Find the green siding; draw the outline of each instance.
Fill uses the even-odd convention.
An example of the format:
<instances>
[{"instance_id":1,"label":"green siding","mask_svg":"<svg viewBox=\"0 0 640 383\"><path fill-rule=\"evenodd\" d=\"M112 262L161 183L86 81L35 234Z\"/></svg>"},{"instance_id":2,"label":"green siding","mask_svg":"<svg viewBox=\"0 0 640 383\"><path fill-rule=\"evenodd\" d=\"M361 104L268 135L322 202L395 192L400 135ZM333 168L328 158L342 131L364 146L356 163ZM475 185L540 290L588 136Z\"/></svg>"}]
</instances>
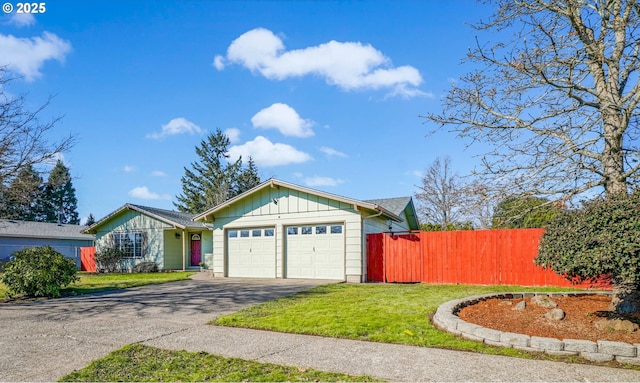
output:
<instances>
[{"instance_id":1,"label":"green siding","mask_svg":"<svg viewBox=\"0 0 640 383\"><path fill-rule=\"evenodd\" d=\"M127 260L125 266L131 268L138 263L148 261L152 261L156 263L160 269L166 269L163 255L165 246L164 243L164 230L173 227L168 224L135 211L127 210L109 220L100 226L96 234L96 245L98 249L109 246L110 244L110 238L109 234L116 232L146 232L146 243L145 256L141 258Z\"/></svg>"},{"instance_id":2,"label":"green siding","mask_svg":"<svg viewBox=\"0 0 640 383\"><path fill-rule=\"evenodd\" d=\"M165 231L164 238L164 269L183 269L182 245L183 241L182 233L182 229L176 230L169 230ZM179 234L180 236L178 239L175 234ZM186 246L188 246L188 236L187 239Z\"/></svg>"}]
</instances>

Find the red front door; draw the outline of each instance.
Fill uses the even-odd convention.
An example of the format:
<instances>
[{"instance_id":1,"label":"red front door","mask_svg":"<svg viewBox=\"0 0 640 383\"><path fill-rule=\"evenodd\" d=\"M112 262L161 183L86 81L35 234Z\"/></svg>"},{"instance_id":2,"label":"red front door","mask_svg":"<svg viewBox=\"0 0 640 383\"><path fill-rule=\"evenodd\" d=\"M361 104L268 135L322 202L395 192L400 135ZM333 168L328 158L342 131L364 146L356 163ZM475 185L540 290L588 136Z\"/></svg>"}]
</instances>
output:
<instances>
[{"instance_id":1,"label":"red front door","mask_svg":"<svg viewBox=\"0 0 640 383\"><path fill-rule=\"evenodd\" d=\"M191 237L190 247L191 251L191 266L198 266L201 261L201 244L200 235L198 234L192 234Z\"/></svg>"}]
</instances>

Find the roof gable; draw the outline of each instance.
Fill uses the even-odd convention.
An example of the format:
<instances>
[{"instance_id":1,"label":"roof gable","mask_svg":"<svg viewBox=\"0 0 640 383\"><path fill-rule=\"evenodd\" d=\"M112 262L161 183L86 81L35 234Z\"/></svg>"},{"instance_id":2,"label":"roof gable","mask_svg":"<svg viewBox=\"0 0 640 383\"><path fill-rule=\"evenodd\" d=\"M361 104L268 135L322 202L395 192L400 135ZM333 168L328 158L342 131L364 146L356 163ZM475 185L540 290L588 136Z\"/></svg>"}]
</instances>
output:
<instances>
[{"instance_id":1,"label":"roof gable","mask_svg":"<svg viewBox=\"0 0 640 383\"><path fill-rule=\"evenodd\" d=\"M95 233L96 229L125 211L135 211L181 229L190 228L205 228L203 223L193 221L194 214L192 214L175 211L133 204L126 204L121 207L100 220L88 228L85 232L90 233Z\"/></svg>"},{"instance_id":2,"label":"roof gable","mask_svg":"<svg viewBox=\"0 0 640 383\"><path fill-rule=\"evenodd\" d=\"M363 208L374 211L378 211L387 217L395 221L400 222L404 220L399 215L382 205L365 201L357 200L297 185L278 180L272 178L243 193L220 204L200 214L196 215L193 219L197 221L202 221L227 207L243 199L244 198L268 187L283 187L321 197L345 203L354 206L354 209Z\"/></svg>"},{"instance_id":3,"label":"roof gable","mask_svg":"<svg viewBox=\"0 0 640 383\"><path fill-rule=\"evenodd\" d=\"M407 218L409 227L413 230L418 230L420 226L413 201L412 197L400 197L396 198L376 199L364 201L382 206L397 215L402 217L405 213Z\"/></svg>"}]
</instances>

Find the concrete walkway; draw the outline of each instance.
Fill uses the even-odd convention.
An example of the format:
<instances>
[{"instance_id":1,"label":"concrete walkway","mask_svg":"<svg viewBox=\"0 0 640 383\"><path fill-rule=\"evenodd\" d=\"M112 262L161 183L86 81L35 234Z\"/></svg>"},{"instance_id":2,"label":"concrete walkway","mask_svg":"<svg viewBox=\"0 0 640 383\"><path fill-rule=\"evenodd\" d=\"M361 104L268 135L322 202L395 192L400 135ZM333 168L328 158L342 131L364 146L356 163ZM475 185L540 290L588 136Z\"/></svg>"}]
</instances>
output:
<instances>
[{"instance_id":1,"label":"concrete walkway","mask_svg":"<svg viewBox=\"0 0 640 383\"><path fill-rule=\"evenodd\" d=\"M0 381L53 381L70 372L127 344L138 342L151 346L178 350L199 351L266 362L354 374L363 374L394 381L640 381L640 371L582 365L529 360L464 352L251 330L209 326L204 323L219 315L270 299L313 287L323 281L212 279L196 280L144 287L105 294L62 299L19 305L0 304Z\"/></svg>"}]
</instances>

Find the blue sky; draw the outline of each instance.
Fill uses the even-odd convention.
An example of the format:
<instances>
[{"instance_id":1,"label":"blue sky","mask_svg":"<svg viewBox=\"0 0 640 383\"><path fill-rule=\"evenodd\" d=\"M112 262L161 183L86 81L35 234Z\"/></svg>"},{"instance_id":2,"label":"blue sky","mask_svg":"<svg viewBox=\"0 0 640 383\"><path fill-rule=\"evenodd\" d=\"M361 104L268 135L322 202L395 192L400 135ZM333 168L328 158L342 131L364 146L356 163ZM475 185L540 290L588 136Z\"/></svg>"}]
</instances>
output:
<instances>
[{"instance_id":1,"label":"blue sky","mask_svg":"<svg viewBox=\"0 0 640 383\"><path fill-rule=\"evenodd\" d=\"M357 199L367 199L414 195L421 173L436 157L448 155L461 175L474 169L480 148L465 149L465 143L446 131L427 137L430 127L420 115L441 110L441 98L454 80L470 70L460 63L477 33L468 25L490 15L491 9L471 1L454 0L442 1L281 2L183 1L47 1L44 13L32 15L0 14L0 63L22 77L5 90L13 94L26 93L29 107L35 108L53 94L54 98L42 117L63 116L50 138L76 134L79 142L63 156L74 178L80 216L84 219L90 213L99 219L127 202L171 209L175 195L181 192L183 169L197 159L194 149L207 134L219 128L232 139L231 156L253 156L264 180L271 177Z\"/></svg>"}]
</instances>

